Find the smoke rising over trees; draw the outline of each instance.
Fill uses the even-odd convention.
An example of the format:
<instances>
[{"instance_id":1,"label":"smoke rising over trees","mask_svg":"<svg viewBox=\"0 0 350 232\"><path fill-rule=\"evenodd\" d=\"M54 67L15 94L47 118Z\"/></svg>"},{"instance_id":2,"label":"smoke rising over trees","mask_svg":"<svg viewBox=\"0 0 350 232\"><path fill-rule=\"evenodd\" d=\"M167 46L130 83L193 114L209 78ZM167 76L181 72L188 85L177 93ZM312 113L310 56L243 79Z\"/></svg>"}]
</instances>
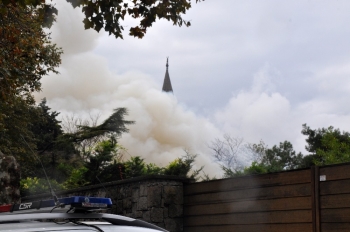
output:
<instances>
[{"instance_id":1,"label":"smoke rising over trees","mask_svg":"<svg viewBox=\"0 0 350 232\"><path fill-rule=\"evenodd\" d=\"M51 73L58 73L57 68L61 61L62 50L58 48L51 41L50 35L42 28L50 27L55 20L57 13L56 7L42 0L28 1L19 0L15 1L3 0L0 5L0 32L2 36L0 40L1 47L0 74L0 150L15 156L22 165L23 186L34 185L40 186L40 178L44 175L38 166L37 157L39 157L48 169L49 177L57 179L57 185L68 179L67 186L90 184L94 182L90 179L96 174L91 171L108 172L112 164L122 170L117 164L112 151L118 148L116 140L121 134L129 130L124 126L133 122L129 121L122 121L127 109L119 107L106 121L99 125L78 125L78 130L73 133L68 133L63 131L57 117L60 113L55 111L51 112L44 99L37 107L32 94L41 90L41 78ZM118 6L105 1L78 1L68 0L75 7L80 7L85 14L85 28L92 28L98 31L102 28L117 38L122 38L120 21L128 14L135 18L141 18L140 25L130 29L130 35L142 38L146 32L147 28L153 24L157 18L163 18L179 26L184 24L189 27L190 23L183 20L182 16L191 6L190 1L145 1L125 3L121 0ZM172 166L181 175L189 171L194 160L178 159ZM153 164L148 164L146 173L153 173L164 170ZM78 183L79 177L84 177L89 181ZM89 145L80 150L84 142ZM107 175L103 175L105 181L109 179ZM84 155L84 160L80 154L82 150ZM181 171L184 167L187 171Z\"/></svg>"}]
</instances>

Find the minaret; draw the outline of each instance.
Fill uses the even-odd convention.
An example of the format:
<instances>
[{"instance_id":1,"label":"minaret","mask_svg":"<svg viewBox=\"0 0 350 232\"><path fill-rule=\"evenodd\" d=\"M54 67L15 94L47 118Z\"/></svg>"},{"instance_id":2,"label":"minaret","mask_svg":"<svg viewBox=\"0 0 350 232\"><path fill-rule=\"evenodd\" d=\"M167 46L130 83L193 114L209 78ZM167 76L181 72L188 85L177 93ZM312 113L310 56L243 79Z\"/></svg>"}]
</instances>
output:
<instances>
[{"instance_id":1,"label":"minaret","mask_svg":"<svg viewBox=\"0 0 350 232\"><path fill-rule=\"evenodd\" d=\"M168 71L168 67L169 67L168 63L168 59L167 57L166 70L163 86L162 91L165 92L169 92L173 93L172 85L171 84L170 77Z\"/></svg>"}]
</instances>

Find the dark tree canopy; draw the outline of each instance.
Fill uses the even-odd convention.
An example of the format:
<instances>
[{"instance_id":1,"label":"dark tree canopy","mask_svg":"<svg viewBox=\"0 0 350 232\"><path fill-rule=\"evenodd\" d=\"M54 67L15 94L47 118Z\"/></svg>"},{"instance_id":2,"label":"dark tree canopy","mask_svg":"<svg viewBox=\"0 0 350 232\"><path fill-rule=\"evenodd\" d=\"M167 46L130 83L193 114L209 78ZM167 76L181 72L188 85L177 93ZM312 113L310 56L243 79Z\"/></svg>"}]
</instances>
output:
<instances>
[{"instance_id":1,"label":"dark tree canopy","mask_svg":"<svg viewBox=\"0 0 350 232\"><path fill-rule=\"evenodd\" d=\"M32 7L26 7L14 6L10 4L6 5L0 2L0 78L0 101L4 103L11 104L13 97L18 96L30 99L30 94L35 91L39 91L41 87L40 79L50 72L57 72L56 69L61 62L60 57L62 51L50 42L49 35L43 30L41 22L41 17L37 9Z\"/></svg>"},{"instance_id":2,"label":"dark tree canopy","mask_svg":"<svg viewBox=\"0 0 350 232\"><path fill-rule=\"evenodd\" d=\"M302 134L307 136L306 141L307 143L306 150L311 153L315 154L317 150L321 150L326 151L331 147L325 146L327 145L322 142L322 140L327 134L331 134L340 141L338 142L344 143L348 143L349 141L350 133L345 131L341 132L339 129L335 129L331 126L327 128L311 129L307 124L303 124Z\"/></svg>"},{"instance_id":3,"label":"dark tree canopy","mask_svg":"<svg viewBox=\"0 0 350 232\"><path fill-rule=\"evenodd\" d=\"M33 163L35 159L30 150L36 150L38 146L36 136L33 130L35 124L42 118L38 108L35 103L32 93L41 89L40 79L50 72L57 72L55 70L60 63L61 50L51 43L48 34L43 30L42 23L43 16L39 11L39 9L32 6L21 6L12 1L13 4L5 4L8 2L0 0L0 151L7 155L13 155L23 167L23 163Z\"/></svg>"},{"instance_id":4,"label":"dark tree canopy","mask_svg":"<svg viewBox=\"0 0 350 232\"><path fill-rule=\"evenodd\" d=\"M350 160L350 133L345 131L341 131L331 126L327 128L312 129L304 123L302 133L307 136L306 141L307 143L306 150L312 154L308 156L312 164L321 165L325 165L338 163L349 162Z\"/></svg>"},{"instance_id":5,"label":"dark tree canopy","mask_svg":"<svg viewBox=\"0 0 350 232\"><path fill-rule=\"evenodd\" d=\"M293 148L292 144L288 141L284 141L279 144L279 146L275 145L271 148L265 150L265 155L262 159L261 165L262 164L266 167L268 172L273 172L277 171L290 170L295 169L299 167L303 157L301 153L296 153Z\"/></svg>"},{"instance_id":6,"label":"dark tree canopy","mask_svg":"<svg viewBox=\"0 0 350 232\"><path fill-rule=\"evenodd\" d=\"M139 25L131 27L129 31L130 35L135 37L142 38L145 34L148 28L152 26L157 19L165 19L178 26L190 26L190 22L183 19L182 15L186 13L191 7L191 0L118 0L66 0L74 7L80 7L85 16L83 21L86 29L91 28L99 32L103 27L109 35L113 34L117 38L123 38L122 33L124 29L121 22L128 16L140 20ZM23 6L28 5L34 6L40 9L40 14L45 16L45 25L51 25L57 13L57 9L49 3L45 3L45 0L1 0L5 4L12 4L16 3ZM196 3L202 1L200 0L196 0Z\"/></svg>"},{"instance_id":7,"label":"dark tree canopy","mask_svg":"<svg viewBox=\"0 0 350 232\"><path fill-rule=\"evenodd\" d=\"M12 101L11 105L7 104L3 101L0 100L0 116L2 115L4 117L0 117L0 151L6 155L10 155L15 157L20 164L23 162L34 162L34 157L30 154L29 149L36 149L35 137L32 132L30 128L33 121L38 115L34 107L34 103L30 104L26 101L19 97L14 97L10 100ZM25 144L24 139L26 142Z\"/></svg>"}]
</instances>

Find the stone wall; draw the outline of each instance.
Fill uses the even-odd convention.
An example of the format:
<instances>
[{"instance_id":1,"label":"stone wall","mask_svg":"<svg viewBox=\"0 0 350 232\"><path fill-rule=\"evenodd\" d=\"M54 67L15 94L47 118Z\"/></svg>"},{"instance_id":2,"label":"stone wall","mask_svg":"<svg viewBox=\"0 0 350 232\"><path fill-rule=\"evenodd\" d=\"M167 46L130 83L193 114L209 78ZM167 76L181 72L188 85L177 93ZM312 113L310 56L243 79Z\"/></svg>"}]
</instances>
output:
<instances>
[{"instance_id":1,"label":"stone wall","mask_svg":"<svg viewBox=\"0 0 350 232\"><path fill-rule=\"evenodd\" d=\"M57 197L74 196L92 196L107 197L112 199L113 205L111 213L117 214L143 220L159 226L170 231L183 231L183 183L189 182L189 179L169 176L147 176L112 182L66 191L56 192ZM50 194L44 194L22 198L22 202L34 201L48 198Z\"/></svg>"},{"instance_id":2,"label":"stone wall","mask_svg":"<svg viewBox=\"0 0 350 232\"><path fill-rule=\"evenodd\" d=\"M20 199L20 177L19 166L14 157L12 156L5 156L1 151L0 154L0 205L4 204L19 203Z\"/></svg>"}]
</instances>

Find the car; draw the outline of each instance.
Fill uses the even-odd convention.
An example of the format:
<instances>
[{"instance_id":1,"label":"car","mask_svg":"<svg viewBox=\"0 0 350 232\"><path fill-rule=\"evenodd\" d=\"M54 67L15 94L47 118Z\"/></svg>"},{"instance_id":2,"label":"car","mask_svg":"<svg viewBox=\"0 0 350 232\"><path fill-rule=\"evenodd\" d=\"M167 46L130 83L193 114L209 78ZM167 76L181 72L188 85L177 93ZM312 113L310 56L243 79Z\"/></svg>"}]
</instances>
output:
<instances>
[{"instance_id":1,"label":"car","mask_svg":"<svg viewBox=\"0 0 350 232\"><path fill-rule=\"evenodd\" d=\"M128 232L152 232L167 231L167 230L141 220L131 218L102 212L112 207L112 201L108 198L99 198L91 197L75 196L53 200L49 200L9 205L0 206L0 231L23 232L54 231L77 232L83 231Z\"/></svg>"}]
</instances>

